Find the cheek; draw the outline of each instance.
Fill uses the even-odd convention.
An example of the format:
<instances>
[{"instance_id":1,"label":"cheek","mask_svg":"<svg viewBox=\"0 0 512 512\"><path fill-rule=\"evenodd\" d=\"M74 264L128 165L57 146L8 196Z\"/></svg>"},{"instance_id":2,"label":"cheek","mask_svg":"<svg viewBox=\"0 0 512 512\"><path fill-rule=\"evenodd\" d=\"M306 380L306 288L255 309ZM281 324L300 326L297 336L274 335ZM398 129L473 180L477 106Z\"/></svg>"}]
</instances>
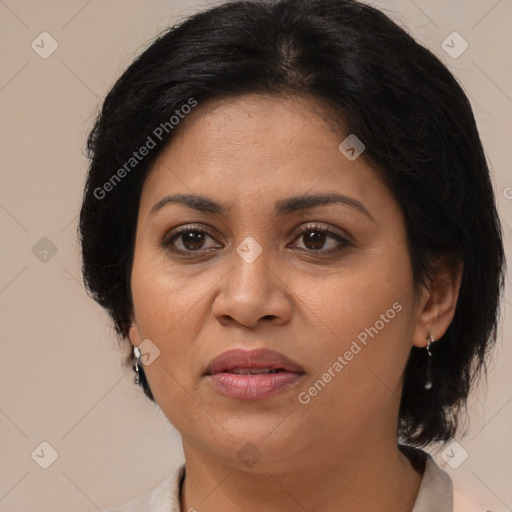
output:
<instances>
[{"instance_id":1,"label":"cheek","mask_svg":"<svg viewBox=\"0 0 512 512\"><path fill-rule=\"evenodd\" d=\"M319 406L337 405L332 411L351 411L357 415L372 414L399 392L401 378L411 347L410 309L412 284L407 253L398 251L390 256L379 254L357 269L346 269L326 279L321 286L300 282L295 289L308 307L304 309L310 318L316 318L314 340L303 340L316 348L310 352L310 361L315 373L308 382L309 387L320 378L318 397L314 399Z\"/></svg>"},{"instance_id":2,"label":"cheek","mask_svg":"<svg viewBox=\"0 0 512 512\"><path fill-rule=\"evenodd\" d=\"M395 335L404 328L403 319L407 315L403 312L411 300L412 281L408 256L405 251L392 252L374 249L364 255L356 255L350 264L323 277L302 277L293 279L293 291L301 300L297 302L299 309L301 303L306 304L301 314L317 319L318 332L324 334L326 339L332 338L338 340L341 347L366 329L378 322L377 327L382 334L391 333Z\"/></svg>"},{"instance_id":3,"label":"cheek","mask_svg":"<svg viewBox=\"0 0 512 512\"><path fill-rule=\"evenodd\" d=\"M153 336L163 341L166 333L171 334L173 330L179 330L182 323L190 323L189 315L193 313L203 295L208 288L208 284L205 279L195 279L183 271L179 272L173 267L164 253L141 246L135 255L132 272L131 282L135 316L139 326L147 337Z\"/></svg>"},{"instance_id":4,"label":"cheek","mask_svg":"<svg viewBox=\"0 0 512 512\"><path fill-rule=\"evenodd\" d=\"M187 367L183 360L186 355L186 348L190 346L188 338L195 334L181 328L187 321L187 314L192 308L192 298L187 298L183 290L172 276L149 254L140 249L135 255L132 271L131 283L135 318L139 332L140 340L148 339L155 344L159 351L159 356L151 365L145 366L144 370L156 399L161 389L166 389L166 394L174 394L174 379L181 379L176 373L177 369Z\"/></svg>"}]
</instances>

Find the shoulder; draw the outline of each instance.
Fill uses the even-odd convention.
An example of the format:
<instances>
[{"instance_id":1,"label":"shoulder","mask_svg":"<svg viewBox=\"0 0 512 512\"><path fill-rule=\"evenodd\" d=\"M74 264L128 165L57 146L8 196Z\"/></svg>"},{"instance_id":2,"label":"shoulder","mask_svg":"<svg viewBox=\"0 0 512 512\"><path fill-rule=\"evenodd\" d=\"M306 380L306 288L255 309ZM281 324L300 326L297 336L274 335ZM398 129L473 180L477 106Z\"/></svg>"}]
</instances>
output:
<instances>
[{"instance_id":1,"label":"shoulder","mask_svg":"<svg viewBox=\"0 0 512 512\"><path fill-rule=\"evenodd\" d=\"M413 467L424 474L423 475L419 490L412 512L454 512L453 507L453 483L451 477L442 469L437 464L430 454L420 449L404 445L399 445L400 449L410 460Z\"/></svg>"},{"instance_id":2,"label":"shoulder","mask_svg":"<svg viewBox=\"0 0 512 512\"><path fill-rule=\"evenodd\" d=\"M480 506L464 494L461 489L455 486L449 474L438 465L429 453L419 449L404 445L400 445L400 449L406 454L415 468L423 471L423 477L419 492L412 512L482 512L486 509Z\"/></svg>"},{"instance_id":3,"label":"shoulder","mask_svg":"<svg viewBox=\"0 0 512 512\"><path fill-rule=\"evenodd\" d=\"M185 470L185 465L184 463L174 471L162 482L153 490L137 497L124 504L104 512L180 512L179 503L179 492L181 483Z\"/></svg>"}]
</instances>

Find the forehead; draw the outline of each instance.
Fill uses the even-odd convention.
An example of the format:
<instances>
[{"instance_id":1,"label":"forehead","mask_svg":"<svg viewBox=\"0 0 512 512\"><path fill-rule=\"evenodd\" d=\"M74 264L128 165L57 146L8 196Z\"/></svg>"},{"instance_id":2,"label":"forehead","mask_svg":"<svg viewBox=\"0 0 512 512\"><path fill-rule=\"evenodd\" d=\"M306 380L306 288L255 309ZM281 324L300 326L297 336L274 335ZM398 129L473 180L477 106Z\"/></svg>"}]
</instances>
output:
<instances>
[{"instance_id":1,"label":"forehead","mask_svg":"<svg viewBox=\"0 0 512 512\"><path fill-rule=\"evenodd\" d=\"M166 193L174 192L191 193L220 197L229 204L258 198L265 201L274 196L331 190L349 193L363 198L370 193L382 195L384 185L376 171L361 158L351 161L340 151L339 145L346 138L328 105L313 98L281 96L245 95L201 104L181 122L175 137L162 152L153 167L144 186L142 202L154 202Z\"/></svg>"}]
</instances>

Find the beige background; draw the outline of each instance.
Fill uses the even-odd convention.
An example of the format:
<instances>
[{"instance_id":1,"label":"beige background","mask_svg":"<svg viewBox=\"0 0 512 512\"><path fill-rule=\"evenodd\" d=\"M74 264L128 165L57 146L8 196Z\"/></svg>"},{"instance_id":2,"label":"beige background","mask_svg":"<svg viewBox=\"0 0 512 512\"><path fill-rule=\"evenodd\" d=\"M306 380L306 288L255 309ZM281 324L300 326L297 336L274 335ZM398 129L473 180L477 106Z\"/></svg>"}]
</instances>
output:
<instances>
[{"instance_id":1,"label":"beige background","mask_svg":"<svg viewBox=\"0 0 512 512\"><path fill-rule=\"evenodd\" d=\"M76 229L87 162L84 156L85 138L106 92L143 46L160 31L182 17L212 4L188 0L90 0L0 0L0 93L1 125L0 225L2 243L0 273L1 356L0 361L0 512L97 511L117 505L155 487L183 460L180 439L158 408L154 407L133 383L133 371L121 366L121 356L106 314L83 292ZM511 44L512 8L511 0L398 0L375 2L443 60L456 75L471 98L492 171L509 254L512 237L512 182L510 151L512 100ZM484 510L512 510L512 350L509 313L511 304L507 299L488 385L473 396L470 409L471 422L467 436L457 439L470 456L455 470L440 458L445 445L432 450L438 463L449 472L455 483ZM455 30L469 43L470 47L455 60L442 49L442 41ZM45 30L59 43L56 51L44 60L30 45ZM59 455L48 469L41 468L30 455L52 450L41 443L48 442ZM57 252L44 255L33 248L43 236L50 239Z\"/></svg>"}]
</instances>

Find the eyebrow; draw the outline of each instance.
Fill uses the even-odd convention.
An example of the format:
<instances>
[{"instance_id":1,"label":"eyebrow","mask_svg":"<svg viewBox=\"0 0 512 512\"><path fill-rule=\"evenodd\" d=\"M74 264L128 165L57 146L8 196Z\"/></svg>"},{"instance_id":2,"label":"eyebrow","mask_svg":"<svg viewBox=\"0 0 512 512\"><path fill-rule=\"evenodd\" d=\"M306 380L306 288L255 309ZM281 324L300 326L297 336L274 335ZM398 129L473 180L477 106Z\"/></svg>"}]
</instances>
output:
<instances>
[{"instance_id":1,"label":"eyebrow","mask_svg":"<svg viewBox=\"0 0 512 512\"><path fill-rule=\"evenodd\" d=\"M336 203L346 205L356 210L365 215L375 223L375 219L360 201L344 195L335 193L329 193L327 194L307 194L291 197L276 201L275 206L275 215L281 217L294 212L319 206ZM220 204L207 197L193 194L177 194L165 196L151 208L150 215L154 215L164 207L169 204L181 204L195 210L225 216L232 210L232 206L228 206Z\"/></svg>"}]
</instances>

